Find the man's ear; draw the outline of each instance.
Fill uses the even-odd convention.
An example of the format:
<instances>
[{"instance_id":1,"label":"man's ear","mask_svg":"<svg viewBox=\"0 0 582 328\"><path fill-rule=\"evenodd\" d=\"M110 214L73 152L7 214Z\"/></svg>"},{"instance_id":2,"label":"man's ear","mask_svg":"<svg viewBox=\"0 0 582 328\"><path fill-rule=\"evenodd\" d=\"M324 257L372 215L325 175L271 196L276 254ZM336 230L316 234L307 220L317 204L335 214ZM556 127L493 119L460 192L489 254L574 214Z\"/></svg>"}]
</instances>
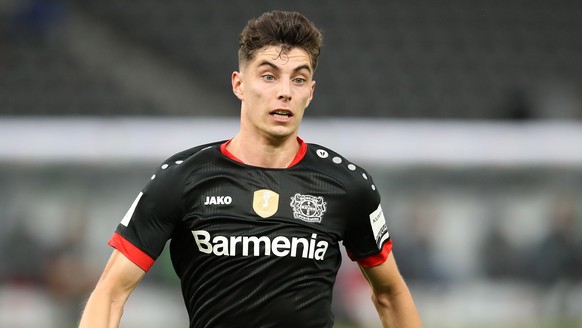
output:
<instances>
[{"instance_id":1,"label":"man's ear","mask_svg":"<svg viewBox=\"0 0 582 328\"><path fill-rule=\"evenodd\" d=\"M236 71L234 71L231 78L232 88L233 92L235 95L239 100L243 100L242 81L242 76L240 72Z\"/></svg>"},{"instance_id":2,"label":"man's ear","mask_svg":"<svg viewBox=\"0 0 582 328\"><path fill-rule=\"evenodd\" d=\"M312 81L310 96L308 99L306 106L306 108L308 107L310 103L313 98L315 89L316 82L314 81Z\"/></svg>"}]
</instances>

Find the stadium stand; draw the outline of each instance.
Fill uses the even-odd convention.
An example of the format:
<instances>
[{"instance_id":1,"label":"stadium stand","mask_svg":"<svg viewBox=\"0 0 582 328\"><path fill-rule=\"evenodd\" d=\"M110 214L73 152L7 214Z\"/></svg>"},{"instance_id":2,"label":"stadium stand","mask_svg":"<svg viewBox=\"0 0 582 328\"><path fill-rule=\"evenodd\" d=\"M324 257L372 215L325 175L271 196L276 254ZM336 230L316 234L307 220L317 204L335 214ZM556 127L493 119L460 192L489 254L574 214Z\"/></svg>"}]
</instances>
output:
<instances>
[{"instance_id":1,"label":"stadium stand","mask_svg":"<svg viewBox=\"0 0 582 328\"><path fill-rule=\"evenodd\" d=\"M573 0L554 2L517 0L509 2L498 0L476 3L457 0L404 2L342 1L255 2L241 1L174 1L170 4L152 0L144 0L137 4L112 0L94 1L82 0L69 4L66 18L74 17L76 21L91 20L98 28L110 31L115 37L164 63L169 63L195 85L204 85L204 104L218 102L217 107L199 106L195 96L177 106L167 106L147 96L154 92L127 93L117 78L102 71L97 74L85 68L87 59L71 53L68 45L75 42L74 24L65 24L57 41L22 43L3 37L0 65L1 71L0 115L84 115L237 116L236 100L230 96L229 76L236 67L237 34L248 19L270 9L296 10L305 13L324 30L326 40L317 74L317 96L309 114L313 117L348 117L355 116L396 118L516 120L553 118L582 119L582 38L581 5Z\"/></svg>"}]
</instances>

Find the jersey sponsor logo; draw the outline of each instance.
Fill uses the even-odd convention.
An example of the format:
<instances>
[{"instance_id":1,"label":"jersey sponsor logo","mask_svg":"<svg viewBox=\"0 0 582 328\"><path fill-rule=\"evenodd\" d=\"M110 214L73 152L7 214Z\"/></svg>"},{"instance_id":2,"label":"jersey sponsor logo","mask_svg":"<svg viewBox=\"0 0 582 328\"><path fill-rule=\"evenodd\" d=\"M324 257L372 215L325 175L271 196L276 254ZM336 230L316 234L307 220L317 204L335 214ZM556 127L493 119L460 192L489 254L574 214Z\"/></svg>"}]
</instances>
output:
<instances>
[{"instance_id":1,"label":"jersey sponsor logo","mask_svg":"<svg viewBox=\"0 0 582 328\"><path fill-rule=\"evenodd\" d=\"M304 195L297 193L291 198L290 206L291 206L293 210L293 215L295 219L299 219L307 222L316 223L320 223L324 214L326 210L326 203L321 196Z\"/></svg>"},{"instance_id":2,"label":"jersey sponsor logo","mask_svg":"<svg viewBox=\"0 0 582 328\"><path fill-rule=\"evenodd\" d=\"M369 215L372 229L373 233L375 237L376 243L379 250L381 249L384 242L389 236L389 232L387 228L385 218L380 204L378 208Z\"/></svg>"},{"instance_id":3,"label":"jersey sponsor logo","mask_svg":"<svg viewBox=\"0 0 582 328\"><path fill-rule=\"evenodd\" d=\"M208 231L202 230L193 230L192 232L194 239L199 251L206 254L212 254L216 256L255 256L298 257L306 259L323 260L329 245L327 241L317 239L317 234L313 233L310 238L297 237L277 236L273 238L266 236L230 236L218 235L212 236Z\"/></svg>"},{"instance_id":4,"label":"jersey sponsor logo","mask_svg":"<svg viewBox=\"0 0 582 328\"><path fill-rule=\"evenodd\" d=\"M253 209L259 216L263 218L267 218L272 216L276 213L278 209L279 199L279 194L273 191L265 189L254 191L253 204Z\"/></svg>"},{"instance_id":5,"label":"jersey sponsor logo","mask_svg":"<svg viewBox=\"0 0 582 328\"><path fill-rule=\"evenodd\" d=\"M205 200L204 205L208 206L209 205L228 205L232 203L232 197L228 196L206 196Z\"/></svg>"}]
</instances>

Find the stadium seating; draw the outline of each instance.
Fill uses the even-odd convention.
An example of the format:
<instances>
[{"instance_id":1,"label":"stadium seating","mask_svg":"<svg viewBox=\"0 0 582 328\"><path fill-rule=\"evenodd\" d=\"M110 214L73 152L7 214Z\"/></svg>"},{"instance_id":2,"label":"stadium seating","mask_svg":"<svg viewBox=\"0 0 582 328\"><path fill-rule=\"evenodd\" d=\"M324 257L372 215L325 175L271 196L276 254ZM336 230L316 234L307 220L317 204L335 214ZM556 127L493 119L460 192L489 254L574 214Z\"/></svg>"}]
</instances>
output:
<instances>
[{"instance_id":1,"label":"stadium seating","mask_svg":"<svg viewBox=\"0 0 582 328\"><path fill-rule=\"evenodd\" d=\"M71 5L71 13L94 20L123 40L164 61L170 62L194 80L226 97L230 96L230 74L236 67L237 34L248 19L272 8L302 11L321 27L325 34L325 44L317 74L317 95L309 114L313 117L348 117L355 116L427 119L508 119L550 118L581 119L582 114L571 110L547 110L547 98L558 94L569 99L565 104L579 104L582 87L582 38L582 22L576 14L580 9L576 1L563 1L555 5L542 1L489 1L479 4L457 0L403 2L300 1L291 3L287 1L252 2L246 1L174 1L170 4L153 0L143 0L138 4L111 0L95 1L83 0ZM0 62L7 70L0 79L2 86L0 114L22 115L35 114L48 115L79 114L110 115L184 115L158 104L126 94L104 74L95 74L83 69L64 48L49 45L11 45L18 48ZM216 115L236 115L232 108L216 108L211 112ZM189 115L209 115L194 108Z\"/></svg>"}]
</instances>

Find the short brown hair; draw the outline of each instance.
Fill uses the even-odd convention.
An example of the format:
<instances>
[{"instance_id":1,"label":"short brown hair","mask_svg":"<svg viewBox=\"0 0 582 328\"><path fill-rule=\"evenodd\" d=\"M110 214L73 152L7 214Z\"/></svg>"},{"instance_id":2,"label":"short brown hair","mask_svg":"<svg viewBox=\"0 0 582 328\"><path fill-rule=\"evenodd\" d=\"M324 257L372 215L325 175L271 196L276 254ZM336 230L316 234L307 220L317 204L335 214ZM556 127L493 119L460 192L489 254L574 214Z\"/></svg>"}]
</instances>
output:
<instances>
[{"instance_id":1,"label":"short brown hair","mask_svg":"<svg viewBox=\"0 0 582 328\"><path fill-rule=\"evenodd\" d=\"M264 13L257 18L250 20L245 27L240 35L240 47L238 52L239 64L242 64L252 60L255 57L256 51L268 46L281 46L283 52L287 51L293 48L300 48L304 50L309 54L314 71L317 66L323 40L322 34L317 27L302 14L295 12L288 12L276 10Z\"/></svg>"}]
</instances>

